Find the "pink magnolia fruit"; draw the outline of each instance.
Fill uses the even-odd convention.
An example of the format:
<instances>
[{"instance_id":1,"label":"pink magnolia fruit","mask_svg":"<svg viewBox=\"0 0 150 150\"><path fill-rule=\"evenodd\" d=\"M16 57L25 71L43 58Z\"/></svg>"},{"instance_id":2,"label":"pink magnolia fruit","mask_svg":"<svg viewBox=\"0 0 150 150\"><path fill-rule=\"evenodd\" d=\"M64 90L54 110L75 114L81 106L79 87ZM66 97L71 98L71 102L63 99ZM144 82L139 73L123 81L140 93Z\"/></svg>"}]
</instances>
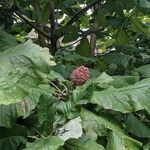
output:
<instances>
[{"instance_id":1,"label":"pink magnolia fruit","mask_svg":"<svg viewBox=\"0 0 150 150\"><path fill-rule=\"evenodd\" d=\"M80 86L86 83L86 82L89 78L89 75L90 73L88 68L82 65L83 66L80 66L74 70L73 71L70 76L71 81L75 84L75 85Z\"/></svg>"}]
</instances>

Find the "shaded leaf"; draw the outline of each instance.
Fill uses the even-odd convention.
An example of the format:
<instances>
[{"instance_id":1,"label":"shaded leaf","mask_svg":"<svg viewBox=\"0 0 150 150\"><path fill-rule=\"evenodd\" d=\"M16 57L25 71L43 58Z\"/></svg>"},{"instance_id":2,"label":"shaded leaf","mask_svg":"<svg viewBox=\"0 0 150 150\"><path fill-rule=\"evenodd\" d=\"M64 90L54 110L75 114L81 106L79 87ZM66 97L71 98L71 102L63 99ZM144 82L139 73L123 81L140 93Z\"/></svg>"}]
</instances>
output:
<instances>
[{"instance_id":1,"label":"shaded leaf","mask_svg":"<svg viewBox=\"0 0 150 150\"><path fill-rule=\"evenodd\" d=\"M150 64L146 65L140 67L134 70L137 71L139 73L141 77L145 78L150 77Z\"/></svg>"},{"instance_id":2,"label":"shaded leaf","mask_svg":"<svg viewBox=\"0 0 150 150\"><path fill-rule=\"evenodd\" d=\"M18 45L18 44L14 37L5 32L1 30L0 31L0 52L7 50L7 49L15 46Z\"/></svg>"},{"instance_id":3,"label":"shaded leaf","mask_svg":"<svg viewBox=\"0 0 150 150\"><path fill-rule=\"evenodd\" d=\"M3 52L1 52L0 59L1 59L0 66L0 111L0 115L4 117L2 118L1 116L0 122L1 120L0 124L7 127L11 126L11 121L15 123L15 119L20 116L27 117L35 107L38 102L40 95L47 93L51 91L49 85L44 85L43 82L47 77L50 72L50 68L49 67L55 63L50 59L51 57L49 54L48 49L43 49L37 45L34 44L30 41L29 41L25 43L9 49Z\"/></svg>"},{"instance_id":4,"label":"shaded leaf","mask_svg":"<svg viewBox=\"0 0 150 150\"><path fill-rule=\"evenodd\" d=\"M68 26L63 29L63 34L64 36L63 41L64 43L73 42L78 39L79 35L78 36L79 29L80 31L79 27L71 25L72 26Z\"/></svg>"},{"instance_id":5,"label":"shaded leaf","mask_svg":"<svg viewBox=\"0 0 150 150\"><path fill-rule=\"evenodd\" d=\"M89 57L91 56L91 46L87 38L82 38L79 45L76 47L76 53L77 53L82 56Z\"/></svg>"},{"instance_id":6,"label":"shaded leaf","mask_svg":"<svg viewBox=\"0 0 150 150\"><path fill-rule=\"evenodd\" d=\"M109 130L115 131L121 133L119 134L124 134L124 132L120 126L119 125L119 124L114 121L113 118L107 117L107 118L102 116L98 116L91 112L86 110L82 110L81 115L83 127L84 131L85 129L86 134L88 134L92 139L96 139L98 135L99 136L107 136Z\"/></svg>"},{"instance_id":7,"label":"shaded leaf","mask_svg":"<svg viewBox=\"0 0 150 150\"><path fill-rule=\"evenodd\" d=\"M141 143L126 136L122 136L119 134L116 133L118 132L111 132L108 137L108 143L106 149L107 150L123 150L127 149L131 150L129 149L133 150L137 150L141 149L142 145Z\"/></svg>"},{"instance_id":8,"label":"shaded leaf","mask_svg":"<svg viewBox=\"0 0 150 150\"><path fill-rule=\"evenodd\" d=\"M52 133L53 129L53 124L55 121L55 116L57 108L54 104L55 100L53 96L52 97L52 93L49 93L49 95L42 95L40 98L39 105L38 103L37 110L37 115L39 119L40 126L41 126L40 128L40 132L42 132L42 134L46 135L50 135L48 134Z\"/></svg>"},{"instance_id":9,"label":"shaded leaf","mask_svg":"<svg viewBox=\"0 0 150 150\"><path fill-rule=\"evenodd\" d=\"M149 87L150 89L150 79L148 78L149 79L145 79L138 82L133 85L117 89L112 87L102 91L95 91L91 99L91 103L93 103L97 104L102 107L106 109L109 109L122 112L123 113L124 113L141 110L144 109L150 112L150 104L149 100L150 94Z\"/></svg>"},{"instance_id":10,"label":"shaded leaf","mask_svg":"<svg viewBox=\"0 0 150 150\"><path fill-rule=\"evenodd\" d=\"M127 118L126 122L125 122L128 133L129 132L135 135L136 136L144 138L149 137L150 137L150 128L143 123L134 116L135 115L130 114Z\"/></svg>"},{"instance_id":11,"label":"shaded leaf","mask_svg":"<svg viewBox=\"0 0 150 150\"><path fill-rule=\"evenodd\" d=\"M71 120L64 125L60 128L57 129L57 136L61 139L65 141L69 139L73 138L77 139L82 136L82 134L83 130L82 132L81 118L79 117L76 118Z\"/></svg>"},{"instance_id":12,"label":"shaded leaf","mask_svg":"<svg viewBox=\"0 0 150 150\"><path fill-rule=\"evenodd\" d=\"M148 14L150 11L150 1L148 0L136 0L136 4L143 12L147 12Z\"/></svg>"},{"instance_id":13,"label":"shaded leaf","mask_svg":"<svg viewBox=\"0 0 150 150\"><path fill-rule=\"evenodd\" d=\"M65 143L64 142L64 141L60 139L56 136L50 136L44 139L40 138L42 139L39 139L32 143L27 143L27 148L23 149L26 150L33 150L37 149L42 150L56 150Z\"/></svg>"},{"instance_id":14,"label":"shaded leaf","mask_svg":"<svg viewBox=\"0 0 150 150\"><path fill-rule=\"evenodd\" d=\"M139 142L127 136L127 135L122 128L122 127L119 126L117 122L112 119L114 118L103 116L98 116L89 111L85 110L83 110L81 116L83 123L83 127L87 135L91 137L92 139L96 139L98 135L99 136L106 136L108 137L108 141L107 148L105 149L112 150L120 150L120 149L128 147L128 149L136 149L134 150L141 148L142 144ZM110 131L112 131L111 135L110 132Z\"/></svg>"},{"instance_id":15,"label":"shaded leaf","mask_svg":"<svg viewBox=\"0 0 150 150\"><path fill-rule=\"evenodd\" d=\"M17 125L13 127L8 129L6 128L0 128L0 149L11 150L9 149L13 150L16 150L20 143L24 143L26 142L26 138L28 134L27 129L25 127L18 125Z\"/></svg>"},{"instance_id":16,"label":"shaded leaf","mask_svg":"<svg viewBox=\"0 0 150 150\"><path fill-rule=\"evenodd\" d=\"M129 43L129 38L127 32L121 28L122 29L119 29L116 36L117 36L116 41L115 45L116 44L119 45L124 45Z\"/></svg>"},{"instance_id":17,"label":"shaded leaf","mask_svg":"<svg viewBox=\"0 0 150 150\"><path fill-rule=\"evenodd\" d=\"M113 78L114 80L110 83L109 84L116 88L119 88L127 86L134 84L138 81L139 81L139 76L113 76Z\"/></svg>"},{"instance_id":18,"label":"shaded leaf","mask_svg":"<svg viewBox=\"0 0 150 150\"><path fill-rule=\"evenodd\" d=\"M149 143L145 145L144 144L143 150L149 150L150 148L150 143Z\"/></svg>"},{"instance_id":19,"label":"shaded leaf","mask_svg":"<svg viewBox=\"0 0 150 150\"><path fill-rule=\"evenodd\" d=\"M68 140L65 146L66 150L85 150L89 149L98 150L104 150L104 147L96 143L94 140L90 139L85 135L80 138L78 139L77 140L73 139Z\"/></svg>"},{"instance_id":20,"label":"shaded leaf","mask_svg":"<svg viewBox=\"0 0 150 150\"><path fill-rule=\"evenodd\" d=\"M10 150L11 149L12 150L16 150L20 143L25 143L26 141L27 140L23 137L19 136L11 136L13 137L8 137L1 139L0 140L0 147L1 149Z\"/></svg>"}]
</instances>

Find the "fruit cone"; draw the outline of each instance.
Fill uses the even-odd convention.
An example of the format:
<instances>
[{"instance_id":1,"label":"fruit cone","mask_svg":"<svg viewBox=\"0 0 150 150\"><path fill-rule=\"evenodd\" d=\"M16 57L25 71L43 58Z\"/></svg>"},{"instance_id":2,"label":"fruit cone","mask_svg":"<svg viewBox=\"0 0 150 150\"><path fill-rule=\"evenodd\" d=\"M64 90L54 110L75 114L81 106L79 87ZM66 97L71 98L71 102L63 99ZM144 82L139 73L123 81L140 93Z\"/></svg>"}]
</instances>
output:
<instances>
[{"instance_id":1,"label":"fruit cone","mask_svg":"<svg viewBox=\"0 0 150 150\"><path fill-rule=\"evenodd\" d=\"M88 68L82 65L82 66L79 67L74 70L73 71L70 76L71 81L75 84L74 85L80 86L86 83L86 82L89 78L89 73L90 75Z\"/></svg>"}]
</instances>

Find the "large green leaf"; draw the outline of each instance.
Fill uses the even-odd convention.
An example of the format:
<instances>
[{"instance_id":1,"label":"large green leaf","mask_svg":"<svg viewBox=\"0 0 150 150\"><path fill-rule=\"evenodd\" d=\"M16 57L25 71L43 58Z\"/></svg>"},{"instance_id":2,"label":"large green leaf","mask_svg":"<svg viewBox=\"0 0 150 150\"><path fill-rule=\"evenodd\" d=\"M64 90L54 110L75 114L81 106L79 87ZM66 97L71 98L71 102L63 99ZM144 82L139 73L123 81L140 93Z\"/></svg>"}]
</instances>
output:
<instances>
[{"instance_id":1,"label":"large green leaf","mask_svg":"<svg viewBox=\"0 0 150 150\"><path fill-rule=\"evenodd\" d=\"M49 85L43 85L44 81L50 73L50 69L49 67L55 63L49 59L52 57L49 54L48 49L43 49L37 45L34 44L30 41L29 41L25 43L12 48L8 49L3 52L1 52L0 59L1 60L0 65L0 115L3 116L0 120L0 124L7 127L11 126L11 122L15 121L15 118L21 116L25 117L29 115L32 109L34 109L36 105L38 102L40 95L44 93L51 93L52 91Z\"/></svg>"},{"instance_id":2,"label":"large green leaf","mask_svg":"<svg viewBox=\"0 0 150 150\"><path fill-rule=\"evenodd\" d=\"M150 128L143 123L134 116L135 115L130 114L127 118L126 122L125 122L128 133L129 132L135 135L136 136L144 138L149 137L150 137Z\"/></svg>"},{"instance_id":3,"label":"large green leaf","mask_svg":"<svg viewBox=\"0 0 150 150\"><path fill-rule=\"evenodd\" d=\"M0 0L0 4L3 8L8 9L10 9L11 8L13 4L13 0L7 0L9 1L1 0Z\"/></svg>"},{"instance_id":4,"label":"large green leaf","mask_svg":"<svg viewBox=\"0 0 150 150\"><path fill-rule=\"evenodd\" d=\"M5 51L7 49L17 45L18 44L14 37L5 32L1 30L0 31L0 52Z\"/></svg>"},{"instance_id":5,"label":"large green leaf","mask_svg":"<svg viewBox=\"0 0 150 150\"><path fill-rule=\"evenodd\" d=\"M34 102L32 102L32 101L28 99L29 100L25 99L27 100L21 100L23 101L14 104L6 105L0 105L0 126L9 127L10 127L14 124L16 123L16 118L20 116L26 117L27 116L30 114L32 109L36 107L35 106Z\"/></svg>"},{"instance_id":6,"label":"large green leaf","mask_svg":"<svg viewBox=\"0 0 150 150\"><path fill-rule=\"evenodd\" d=\"M39 105L38 103L37 110L37 116L38 116L41 127L40 128L40 132L45 135L48 135L53 132L53 124L56 119L55 120L57 107L54 104L55 99L54 98L52 95L53 94L48 94L50 95L45 96L47 95L42 95L40 98Z\"/></svg>"},{"instance_id":7,"label":"large green leaf","mask_svg":"<svg viewBox=\"0 0 150 150\"><path fill-rule=\"evenodd\" d=\"M37 149L42 150L56 150L65 143L64 142L64 141L55 136L50 136L44 139L43 138L39 139L32 143L27 143L27 148L24 150L33 150Z\"/></svg>"},{"instance_id":8,"label":"large green leaf","mask_svg":"<svg viewBox=\"0 0 150 150\"><path fill-rule=\"evenodd\" d=\"M1 139L0 140L0 149L11 150L9 149L14 150L16 150L19 145L19 144L23 142L24 144L26 141L27 140L23 137L19 136L11 136L13 137L8 137Z\"/></svg>"},{"instance_id":9,"label":"large green leaf","mask_svg":"<svg viewBox=\"0 0 150 150\"><path fill-rule=\"evenodd\" d=\"M98 136L96 135L101 136L107 136L108 132L108 129L114 131L121 133L119 134L124 134L124 132L121 128L118 123L115 122L112 118L108 117L107 118L102 116L98 116L89 111L85 110L82 110L81 115L82 120L83 128L88 135L90 135L91 138L95 138Z\"/></svg>"},{"instance_id":10,"label":"large green leaf","mask_svg":"<svg viewBox=\"0 0 150 150\"><path fill-rule=\"evenodd\" d=\"M45 96L47 95L42 95L40 98L40 100L38 106L37 112L39 120L39 121L41 124L45 121L51 120L52 121L54 117L54 112L55 114L56 109L57 108L53 107L54 99L52 96L53 95Z\"/></svg>"},{"instance_id":11,"label":"large green leaf","mask_svg":"<svg viewBox=\"0 0 150 150\"><path fill-rule=\"evenodd\" d=\"M133 150L137 150L141 149L142 144L141 143L126 136L124 136L126 137L122 136L116 132L112 132L109 134L108 143L106 149L107 150L126 150L124 149Z\"/></svg>"},{"instance_id":12,"label":"large green leaf","mask_svg":"<svg viewBox=\"0 0 150 150\"><path fill-rule=\"evenodd\" d=\"M144 34L149 34L150 33L149 26L148 24L144 24L141 19L137 18L132 18L134 17L130 18L131 24L132 22L132 27L133 31L138 32Z\"/></svg>"},{"instance_id":13,"label":"large green leaf","mask_svg":"<svg viewBox=\"0 0 150 150\"><path fill-rule=\"evenodd\" d=\"M88 80L87 83L82 86L80 86L76 87L75 91L74 89L71 96L70 97L75 104L85 104L89 103L90 100L93 94L95 88L98 87L103 88L107 87L107 84L112 82L114 79L105 73L106 72L103 73L99 76L97 78L93 78Z\"/></svg>"},{"instance_id":14,"label":"large green leaf","mask_svg":"<svg viewBox=\"0 0 150 150\"><path fill-rule=\"evenodd\" d=\"M73 42L77 40L79 36L78 32L80 31L80 28L74 25L69 25L71 26L67 26L63 28L63 37L64 35L63 41L64 43Z\"/></svg>"},{"instance_id":15,"label":"large green leaf","mask_svg":"<svg viewBox=\"0 0 150 150\"><path fill-rule=\"evenodd\" d=\"M39 46L35 45L30 41L27 42L27 43L19 45L11 49L9 49L1 53L0 58L1 62L0 63L0 77L1 75L0 82L0 104L5 104L7 105L13 103L19 102L26 96L30 93L34 92L34 88L38 87L42 82L43 78L39 72L45 73L49 73L49 71L50 71L48 67L54 62L50 61L50 57L48 51L48 50L40 48Z\"/></svg>"},{"instance_id":16,"label":"large green leaf","mask_svg":"<svg viewBox=\"0 0 150 150\"><path fill-rule=\"evenodd\" d=\"M149 100L150 94L150 89L149 91L150 85L150 78L146 79L145 79L138 82L133 85L117 89L113 87L111 87L105 90L101 91L95 91L91 99L91 103L93 103L97 104L102 107L106 109L111 109L117 111L123 112L124 113L141 110L144 109L150 112L150 98Z\"/></svg>"},{"instance_id":17,"label":"large green leaf","mask_svg":"<svg viewBox=\"0 0 150 150\"><path fill-rule=\"evenodd\" d=\"M149 143L145 145L144 144L143 149L145 150L149 150L150 148L150 143Z\"/></svg>"},{"instance_id":18,"label":"large green leaf","mask_svg":"<svg viewBox=\"0 0 150 150\"><path fill-rule=\"evenodd\" d=\"M91 149L96 150L104 150L104 147L95 142L94 140L90 139L87 137L83 135L82 137L76 140L74 139L72 139L66 142L65 146L66 150L86 150L88 149L93 150Z\"/></svg>"},{"instance_id":19,"label":"large green leaf","mask_svg":"<svg viewBox=\"0 0 150 150\"><path fill-rule=\"evenodd\" d=\"M136 4L143 12L147 12L148 14L150 11L150 1L148 0L136 0Z\"/></svg>"},{"instance_id":20,"label":"large green leaf","mask_svg":"<svg viewBox=\"0 0 150 150\"><path fill-rule=\"evenodd\" d=\"M91 46L87 38L83 38L80 42L80 44L76 47L76 51L79 55L87 57L90 57L91 55Z\"/></svg>"},{"instance_id":21,"label":"large green leaf","mask_svg":"<svg viewBox=\"0 0 150 150\"><path fill-rule=\"evenodd\" d=\"M73 139L71 138L77 139L82 136L83 132L82 129L82 125L81 123L82 121L80 117L76 117L78 118L75 118L71 120L65 124L61 127L57 129L57 136L61 139L65 141L69 140L67 139Z\"/></svg>"},{"instance_id":22,"label":"large green leaf","mask_svg":"<svg viewBox=\"0 0 150 150\"><path fill-rule=\"evenodd\" d=\"M137 76L114 76L112 77L108 75L105 72L103 73L99 76L96 78L89 79L87 83L82 86L77 86L75 90L73 90L71 97L70 95L71 101L72 101L76 104L85 104L89 103L91 98L92 98L93 93L96 87L105 88L109 86L110 85L111 85L116 88L119 88L131 85L135 83L139 80L139 77Z\"/></svg>"},{"instance_id":23,"label":"large green leaf","mask_svg":"<svg viewBox=\"0 0 150 150\"><path fill-rule=\"evenodd\" d=\"M27 129L25 127L18 125L17 125L13 127L8 129L4 128L0 128L0 149L11 150L9 149L13 150L16 150L20 143L24 143L26 142L26 138L28 134Z\"/></svg>"},{"instance_id":24,"label":"large green leaf","mask_svg":"<svg viewBox=\"0 0 150 150\"><path fill-rule=\"evenodd\" d=\"M122 29L118 29L118 31L116 37L117 35L116 42L115 44L118 45L123 45L128 44L130 40L128 36L128 33L121 28Z\"/></svg>"},{"instance_id":25,"label":"large green leaf","mask_svg":"<svg viewBox=\"0 0 150 150\"><path fill-rule=\"evenodd\" d=\"M132 59L133 58L129 55L125 55L124 53L120 53L113 52L109 53L103 56L105 57L103 58L105 62L109 65L110 64L114 64L119 67L128 67L130 62Z\"/></svg>"},{"instance_id":26,"label":"large green leaf","mask_svg":"<svg viewBox=\"0 0 150 150\"><path fill-rule=\"evenodd\" d=\"M110 83L109 84L114 86L112 87L119 88L131 85L135 83L139 80L139 76L113 76L113 78L114 80Z\"/></svg>"},{"instance_id":27,"label":"large green leaf","mask_svg":"<svg viewBox=\"0 0 150 150\"><path fill-rule=\"evenodd\" d=\"M135 3L134 0L125 0L127 1L121 0L114 0L116 1L107 0L104 6L104 7L108 12L113 13L114 12L118 14L119 15L123 15L123 10L130 10L134 7Z\"/></svg>"},{"instance_id":28,"label":"large green leaf","mask_svg":"<svg viewBox=\"0 0 150 150\"><path fill-rule=\"evenodd\" d=\"M140 76L144 78L149 77L150 77L150 64L146 65L145 65L134 70L137 71L140 75Z\"/></svg>"},{"instance_id":29,"label":"large green leaf","mask_svg":"<svg viewBox=\"0 0 150 150\"><path fill-rule=\"evenodd\" d=\"M107 116L98 116L89 111L85 110L83 110L81 114L82 119L83 123L83 127L87 135L89 135L92 139L97 138L97 134L99 136L105 136L109 137L110 135L109 136L110 131L113 131L115 133L116 137L115 139L114 136L112 136L109 143L107 147L108 150L111 150L111 146L112 143L111 142L113 142L113 145L114 149L112 149L113 150L120 150L119 148L122 148L125 143L129 148L135 148L136 150L137 146L139 148L141 147L141 143L127 136L127 135L120 125L112 118ZM120 143L122 141L123 139L123 143ZM129 145L127 144L130 143ZM119 139L120 138L122 139ZM118 143L119 142L119 145Z\"/></svg>"},{"instance_id":30,"label":"large green leaf","mask_svg":"<svg viewBox=\"0 0 150 150\"><path fill-rule=\"evenodd\" d=\"M15 103L7 105L0 105L0 126L9 127L10 127L14 124L15 124L17 118L21 116L24 118L25 118L30 115L32 110L35 109L37 103L39 99L40 95L45 94L51 94L52 90L46 85L46 86L43 85L36 88L33 88L33 90L30 94L29 92L29 96L24 97L22 100L22 101Z\"/></svg>"},{"instance_id":31,"label":"large green leaf","mask_svg":"<svg viewBox=\"0 0 150 150\"><path fill-rule=\"evenodd\" d=\"M71 98L70 100L66 102L62 102L56 103L57 106L57 110L60 116L61 114L62 117L66 117L67 119L71 119L79 115L80 111L80 109L75 107L75 104L72 100Z\"/></svg>"}]
</instances>

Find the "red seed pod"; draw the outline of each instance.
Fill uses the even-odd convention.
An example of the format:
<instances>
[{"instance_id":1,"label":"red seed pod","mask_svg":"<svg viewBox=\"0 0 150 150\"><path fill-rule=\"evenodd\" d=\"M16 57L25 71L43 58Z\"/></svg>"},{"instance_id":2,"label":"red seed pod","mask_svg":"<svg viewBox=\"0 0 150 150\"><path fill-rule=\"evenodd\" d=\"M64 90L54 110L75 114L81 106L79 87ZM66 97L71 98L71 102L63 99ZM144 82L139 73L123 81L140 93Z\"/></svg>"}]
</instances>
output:
<instances>
[{"instance_id":1,"label":"red seed pod","mask_svg":"<svg viewBox=\"0 0 150 150\"><path fill-rule=\"evenodd\" d=\"M85 84L86 82L89 78L89 73L90 75L88 68L82 65L82 66L79 67L74 70L73 71L70 76L71 81L76 85L80 86L81 85Z\"/></svg>"}]
</instances>

